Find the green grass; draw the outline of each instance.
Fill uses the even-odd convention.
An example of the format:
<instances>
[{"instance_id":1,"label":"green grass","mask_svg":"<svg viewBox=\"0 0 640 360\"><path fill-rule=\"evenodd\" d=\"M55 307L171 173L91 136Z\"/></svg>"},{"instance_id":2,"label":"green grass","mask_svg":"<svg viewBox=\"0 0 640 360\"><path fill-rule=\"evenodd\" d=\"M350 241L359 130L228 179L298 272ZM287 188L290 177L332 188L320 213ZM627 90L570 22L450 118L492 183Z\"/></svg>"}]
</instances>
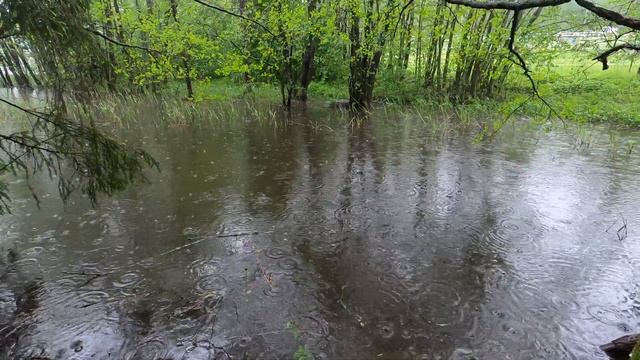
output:
<instances>
[{"instance_id":1,"label":"green grass","mask_svg":"<svg viewBox=\"0 0 640 360\"><path fill-rule=\"evenodd\" d=\"M309 87L309 97L314 98L318 98L330 100L347 99L349 98L347 84L334 84L318 82L312 82Z\"/></svg>"},{"instance_id":2,"label":"green grass","mask_svg":"<svg viewBox=\"0 0 640 360\"><path fill-rule=\"evenodd\" d=\"M196 102L207 101L232 100L250 100L261 99L271 101L280 101L280 94L277 86L272 84L256 83L248 85L236 80L228 78L222 78L220 79L194 81L193 85L194 89L194 97ZM162 85L156 95L160 97L178 98L183 99L187 96L184 82L170 82L172 83Z\"/></svg>"},{"instance_id":3,"label":"green grass","mask_svg":"<svg viewBox=\"0 0 640 360\"><path fill-rule=\"evenodd\" d=\"M217 100L240 99L262 99L280 101L280 95L277 86L269 84L255 84L247 85L240 82L229 79L216 79L216 80L204 82L197 82L195 88L196 100Z\"/></svg>"},{"instance_id":4,"label":"green grass","mask_svg":"<svg viewBox=\"0 0 640 360\"><path fill-rule=\"evenodd\" d=\"M629 62L624 60L616 62L611 59L609 70L603 71L601 65L588 60L588 55L576 53L571 57L565 56L557 60L549 67L533 69L533 77L538 85L540 94L562 118L578 122L608 122L640 127L640 77L637 73L638 64L633 65ZM507 101L512 108L523 103L530 92L530 84L523 75L514 74L513 83L515 87L514 93L509 96ZM549 113L549 109L540 101L529 101L522 106L520 113L531 115L545 115Z\"/></svg>"},{"instance_id":5,"label":"green grass","mask_svg":"<svg viewBox=\"0 0 640 360\"><path fill-rule=\"evenodd\" d=\"M202 81L196 82L195 87L196 100L220 100L243 99L258 99L280 101L280 93L278 87L272 84L253 84L248 86L240 82L229 79L217 79L210 81ZM317 99L328 100L344 99L348 98L348 91L347 84L334 84L318 82L311 82L309 89L308 97ZM183 86L178 86L172 85L172 91L177 92L184 91Z\"/></svg>"},{"instance_id":6,"label":"green grass","mask_svg":"<svg viewBox=\"0 0 640 360\"><path fill-rule=\"evenodd\" d=\"M538 87L540 95L550 104L553 110L541 101L531 97L531 86L527 78L516 68L512 71L507 90L503 92L500 98L492 99L478 99L455 107L447 102L446 97L430 95L427 90L421 88L412 80L399 81L393 78L386 78L384 73L379 77L375 91L375 97L387 104L418 107L424 115L431 107L440 113L448 109L457 115L464 117L470 114L500 112L508 116L526 116L546 119L550 113L564 119L582 123L591 122L606 122L640 127L640 77L637 72L639 64L631 64L628 58L618 55L610 59L610 69L603 71L600 64L590 60L591 54L577 53L565 53L550 64L532 68L532 75ZM216 79L216 80L195 82L196 101L243 100L261 100L277 104L281 101L278 86L267 84L254 84L247 86L240 81L229 79ZM313 100L331 100L348 98L347 84L313 82L309 89L309 98ZM163 92L184 97L184 85L176 82Z\"/></svg>"}]
</instances>

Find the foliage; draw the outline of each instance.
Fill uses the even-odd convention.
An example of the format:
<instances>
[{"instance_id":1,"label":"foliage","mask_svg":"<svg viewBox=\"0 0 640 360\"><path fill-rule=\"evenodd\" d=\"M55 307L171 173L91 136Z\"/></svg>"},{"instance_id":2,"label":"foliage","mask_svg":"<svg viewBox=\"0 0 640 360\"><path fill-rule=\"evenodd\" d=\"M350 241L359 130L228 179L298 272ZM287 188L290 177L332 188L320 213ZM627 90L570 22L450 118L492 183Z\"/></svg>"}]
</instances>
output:
<instances>
[{"instance_id":1,"label":"foliage","mask_svg":"<svg viewBox=\"0 0 640 360\"><path fill-rule=\"evenodd\" d=\"M4 106L10 106L25 112L29 129L13 132L7 135L0 134L0 151L5 155L0 161L0 174L7 172L24 174L30 187L30 179L38 173L45 172L52 178L57 179L60 194L65 201L73 190L78 189L89 197L92 202L96 203L99 194L111 195L116 191L122 190L132 182L145 180L143 173L144 165L157 167L157 163L145 151L138 149L130 149L105 135L97 129L92 121L77 121L69 119L59 112L40 112L22 108L12 103L2 100ZM7 188L6 184L0 182L0 214L9 211ZM32 188L32 192L37 201L37 193Z\"/></svg>"},{"instance_id":2,"label":"foliage","mask_svg":"<svg viewBox=\"0 0 640 360\"><path fill-rule=\"evenodd\" d=\"M542 72L534 72L539 86L541 94L564 119L580 122L596 122L609 121L634 126L640 125L640 105L636 100L640 94L640 79L628 61L619 61L611 65L610 69L605 72L591 66L587 62L578 60L580 57L576 53L571 61L569 56L555 60L552 67ZM516 94L511 94L506 101L513 108L522 103L528 98L525 94L529 85L519 79L514 79L511 84L515 87ZM526 101L518 113L531 116L541 115L546 118L550 110L545 105L538 101Z\"/></svg>"},{"instance_id":3,"label":"foliage","mask_svg":"<svg viewBox=\"0 0 640 360\"><path fill-rule=\"evenodd\" d=\"M78 98L85 97L100 85L109 82L111 67L107 62L95 38L91 36L89 1L61 2L57 1L10 0L0 3L0 35L11 40L13 54L25 53L10 60L4 57L4 81L10 78L20 85L30 85L32 81L46 85L50 91L45 98L49 106L43 110L29 108L7 99L0 99L1 106L11 110L4 114L10 121L10 126L0 134L0 174L11 173L24 175L37 201L37 195L30 182L34 175L44 172L58 181L58 189L63 199L67 199L70 193L77 189L86 194L94 204L100 194L110 195L132 182L144 180L143 169L147 166L156 166L155 161L143 150L130 148L105 135L83 111L79 111L76 118L71 118L66 104L69 91ZM0 181L0 214L9 211L8 189L5 183ZM24 71L21 76L18 67L29 70L30 63L35 63L39 71Z\"/></svg>"},{"instance_id":4,"label":"foliage","mask_svg":"<svg viewBox=\"0 0 640 360\"><path fill-rule=\"evenodd\" d=\"M188 97L194 96L190 87L190 79L205 78L211 76L220 57L217 42L213 40L216 29L204 28L196 22L203 19L200 6L192 4L178 6L176 1L147 3L149 7L143 11L139 8L130 6L121 8L118 13L101 9L94 10L99 14L104 13L112 16L102 19L108 22L117 23L116 28L123 29L118 36L130 44L140 40L149 51L130 51L125 49L115 52L120 56L115 62L118 66L116 71L128 78L131 83L140 86L155 86L170 80L183 80L188 82Z\"/></svg>"},{"instance_id":5,"label":"foliage","mask_svg":"<svg viewBox=\"0 0 640 360\"><path fill-rule=\"evenodd\" d=\"M71 189L80 187L94 199L98 193L110 193L139 178L144 164L154 164L147 155L138 151L126 154L127 149L96 130L91 121L80 116L69 120L68 99L85 105L106 91L118 94L172 94L190 102L224 98L279 97L286 108L291 107L293 99L306 100L308 95L335 98L348 97L352 107L368 107L374 102L412 104L440 104L463 116L464 103L471 110L483 99L502 100L506 114L529 114L544 118L547 114L582 121L614 120L628 124L638 124L637 85L635 55L640 39L634 21L640 14L639 4L611 0L604 14L584 6L585 1L544 0L554 6L513 9L521 2L483 2L479 5L471 0L336 0L272 0L76 0L7 0L0 2L0 84L10 87L44 88L51 92L46 113L22 108L28 115L24 129L3 134L0 143L4 155L4 169L33 175L34 170L47 170L61 179L66 165L82 174L79 184L60 179L63 198ZM583 59L599 59L603 68L614 67L602 76L562 67L561 62L569 55ZM578 37L586 35L588 40L563 41L560 34ZM632 71L622 72L616 65L624 61ZM0 201L6 204L6 187L0 188Z\"/></svg>"},{"instance_id":6,"label":"foliage","mask_svg":"<svg viewBox=\"0 0 640 360\"><path fill-rule=\"evenodd\" d=\"M630 360L640 360L640 342L637 342L633 349Z\"/></svg>"},{"instance_id":7,"label":"foliage","mask_svg":"<svg viewBox=\"0 0 640 360\"><path fill-rule=\"evenodd\" d=\"M304 346L299 346L295 353L294 352L293 358L296 360L309 360L313 359L313 354Z\"/></svg>"},{"instance_id":8,"label":"foliage","mask_svg":"<svg viewBox=\"0 0 640 360\"><path fill-rule=\"evenodd\" d=\"M35 31L37 27L28 14L51 10L53 15L42 17L52 31L43 31L39 37L19 33L2 42L0 49L0 81L22 84L52 83L40 78L56 72L62 83L69 84L69 78L85 79L85 88L104 86L117 91L159 91L181 81L186 85L187 98L199 100L210 98L207 94L199 94L196 83L207 83L214 79L224 78L251 89L260 84L277 85L284 105L290 106L292 98L306 99L309 88L315 88L315 93L335 97L346 93L329 91L335 87L345 87L352 101L372 102L375 96L403 102L427 97L459 101L505 95L511 76L523 73L514 64L514 55L507 49L514 12L502 10L480 11L448 3L444 0L402 1L397 0L373 1L278 0L274 1L252 0L207 2L203 0L84 0L67 6L51 1L42 2L13 0L3 4L8 29L17 28ZM567 29L576 31L601 29L604 42L597 44L575 44L573 51L588 45L591 52L623 40L635 41L638 35L607 32L605 22L596 22L593 14L569 6L565 8L533 8L519 13L516 48L531 67L548 67L572 45L557 39L557 33ZM65 60L46 67L48 49L56 54L50 58ZM45 40L55 40L52 47L44 49ZM627 11L632 15L639 11L633 4ZM35 60L36 69L30 67L29 57ZM71 55L60 52L71 48ZM618 53L621 58L633 55Z\"/></svg>"}]
</instances>

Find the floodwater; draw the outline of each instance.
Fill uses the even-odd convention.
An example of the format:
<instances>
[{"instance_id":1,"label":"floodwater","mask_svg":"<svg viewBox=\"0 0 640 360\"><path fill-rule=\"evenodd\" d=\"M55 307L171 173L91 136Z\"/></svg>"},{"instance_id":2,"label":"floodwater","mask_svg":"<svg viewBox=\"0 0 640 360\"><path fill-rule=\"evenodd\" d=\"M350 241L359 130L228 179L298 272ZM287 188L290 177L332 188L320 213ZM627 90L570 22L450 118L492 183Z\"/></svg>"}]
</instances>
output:
<instances>
[{"instance_id":1,"label":"floodwater","mask_svg":"<svg viewBox=\"0 0 640 360\"><path fill-rule=\"evenodd\" d=\"M583 359L604 358L597 345L640 330L639 268L640 262L640 155L625 150L640 134L633 132L586 131L580 135L560 129L547 132L521 121L505 127L492 141L477 141L475 129L440 131L415 116L377 112L361 126L351 126L331 109L297 110L287 122L256 121L242 116L219 124L156 126L128 129L130 138L144 144L160 162L161 173L149 172L151 183L136 185L92 208L86 199L75 195L65 208L56 197L56 183L39 178L32 183L43 203L38 210L23 180L11 179L14 215L0 217L0 359Z\"/></svg>"}]
</instances>

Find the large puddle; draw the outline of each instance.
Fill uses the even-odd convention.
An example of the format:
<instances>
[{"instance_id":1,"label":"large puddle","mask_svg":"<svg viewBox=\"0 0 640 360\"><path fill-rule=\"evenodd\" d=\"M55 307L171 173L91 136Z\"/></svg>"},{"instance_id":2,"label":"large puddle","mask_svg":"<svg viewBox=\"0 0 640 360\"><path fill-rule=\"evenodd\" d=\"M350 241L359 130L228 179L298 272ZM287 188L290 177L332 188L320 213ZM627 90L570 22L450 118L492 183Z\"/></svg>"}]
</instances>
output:
<instances>
[{"instance_id":1,"label":"large puddle","mask_svg":"<svg viewBox=\"0 0 640 360\"><path fill-rule=\"evenodd\" d=\"M150 173L152 183L136 186L93 209L78 195L64 208L56 196L56 182L37 180L33 184L43 202L38 210L23 181L12 181L14 215L0 217L0 357L11 359L285 359L581 359L604 358L597 345L640 328L638 289L640 257L640 156L620 149L628 139L617 133L618 149L608 144L609 134L592 137L589 146L575 147L576 139L562 130L547 132L519 124L507 126L492 142L475 140L473 131L436 132L421 120L376 113L365 125L354 127L324 119L330 111L298 113L287 124L235 119L224 125L198 127L175 126L130 130L160 161L162 173ZM640 138L627 130L624 136Z\"/></svg>"}]
</instances>

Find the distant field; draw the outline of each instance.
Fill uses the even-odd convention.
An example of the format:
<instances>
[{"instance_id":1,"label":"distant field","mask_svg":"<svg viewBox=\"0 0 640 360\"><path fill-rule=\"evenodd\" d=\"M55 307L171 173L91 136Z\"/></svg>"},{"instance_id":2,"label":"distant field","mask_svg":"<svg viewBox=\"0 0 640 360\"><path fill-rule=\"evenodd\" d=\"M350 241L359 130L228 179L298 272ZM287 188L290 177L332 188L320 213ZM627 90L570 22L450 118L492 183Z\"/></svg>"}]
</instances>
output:
<instances>
[{"instance_id":1,"label":"distant field","mask_svg":"<svg viewBox=\"0 0 640 360\"><path fill-rule=\"evenodd\" d=\"M611 121L635 126L640 124L640 77L638 73L639 62L633 63L622 56L612 57L609 62L610 68L603 72L601 64L590 60L591 55L583 53L572 53L557 59L548 67L534 69L533 75L539 86L541 95L552 104L563 117L576 121L587 122ZM518 87L525 91L529 84L521 74L516 81Z\"/></svg>"},{"instance_id":2,"label":"distant field","mask_svg":"<svg viewBox=\"0 0 640 360\"><path fill-rule=\"evenodd\" d=\"M591 60L595 54L584 52L571 52L555 58L549 63L545 65L530 66L532 76L542 98L551 106L552 110L540 100L532 96L531 84L519 68L514 67L510 75L508 87L497 97L492 99L476 99L467 104L460 104L456 106L458 112L475 114L479 112L494 113L498 111L510 116L516 114L531 116L545 119L551 114L560 116L564 119L579 122L607 122L635 127L640 126L640 78L638 72L640 61L632 62L628 54L619 53L609 59L609 69L603 72L601 63ZM382 84L387 92L392 93L395 87ZM416 102L425 101L424 97L415 97Z\"/></svg>"}]
</instances>

